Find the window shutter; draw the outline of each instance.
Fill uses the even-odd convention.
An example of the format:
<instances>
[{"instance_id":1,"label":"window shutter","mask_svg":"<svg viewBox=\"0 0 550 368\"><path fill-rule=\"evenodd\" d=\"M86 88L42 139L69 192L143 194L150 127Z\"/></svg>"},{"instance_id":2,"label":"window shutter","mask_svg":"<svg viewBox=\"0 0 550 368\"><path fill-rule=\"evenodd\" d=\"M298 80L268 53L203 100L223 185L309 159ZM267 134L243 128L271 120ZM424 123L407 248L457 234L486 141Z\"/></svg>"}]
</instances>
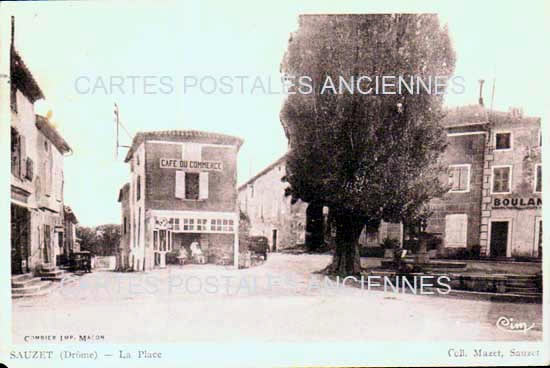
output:
<instances>
[{"instance_id":1,"label":"window shutter","mask_svg":"<svg viewBox=\"0 0 550 368\"><path fill-rule=\"evenodd\" d=\"M208 199L209 189L209 181L208 172L201 172L199 175L199 199Z\"/></svg>"},{"instance_id":2,"label":"window shutter","mask_svg":"<svg viewBox=\"0 0 550 368\"><path fill-rule=\"evenodd\" d=\"M20 154L19 158L20 162L20 169L19 176L22 180L26 175L26 144L25 137L21 135L19 136L20 142Z\"/></svg>"},{"instance_id":3,"label":"window shutter","mask_svg":"<svg viewBox=\"0 0 550 368\"><path fill-rule=\"evenodd\" d=\"M31 158L29 157L27 157L26 164L26 177L27 179L32 181L33 180L34 172L33 162Z\"/></svg>"},{"instance_id":4,"label":"window shutter","mask_svg":"<svg viewBox=\"0 0 550 368\"><path fill-rule=\"evenodd\" d=\"M445 231L445 247L466 247L467 241L467 214L452 214L446 216Z\"/></svg>"},{"instance_id":5,"label":"window shutter","mask_svg":"<svg viewBox=\"0 0 550 368\"><path fill-rule=\"evenodd\" d=\"M468 169L467 167L463 167L459 169L460 171L460 180L459 189L462 190L466 190L468 186L468 181L469 177L468 173Z\"/></svg>"},{"instance_id":6,"label":"window shutter","mask_svg":"<svg viewBox=\"0 0 550 368\"><path fill-rule=\"evenodd\" d=\"M175 186L175 196L176 198L185 199L185 172L181 171L176 171Z\"/></svg>"}]
</instances>

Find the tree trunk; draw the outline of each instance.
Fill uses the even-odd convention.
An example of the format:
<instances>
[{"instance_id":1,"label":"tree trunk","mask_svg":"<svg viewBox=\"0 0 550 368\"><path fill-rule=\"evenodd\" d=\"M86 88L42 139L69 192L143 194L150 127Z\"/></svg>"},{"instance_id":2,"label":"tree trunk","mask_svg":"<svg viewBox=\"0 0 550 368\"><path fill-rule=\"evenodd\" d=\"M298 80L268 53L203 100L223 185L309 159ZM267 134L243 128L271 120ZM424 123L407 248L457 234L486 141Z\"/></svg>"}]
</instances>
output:
<instances>
[{"instance_id":1,"label":"tree trunk","mask_svg":"<svg viewBox=\"0 0 550 368\"><path fill-rule=\"evenodd\" d=\"M336 246L332 263L329 268L330 272L344 276L360 274L361 270L358 240L365 223L365 219L350 212L345 210L337 210L335 214L336 236Z\"/></svg>"},{"instance_id":2,"label":"tree trunk","mask_svg":"<svg viewBox=\"0 0 550 368\"><path fill-rule=\"evenodd\" d=\"M313 202L308 205L306 212L306 237L305 241L309 251L316 251L324 245L324 225L323 210L323 206L317 203Z\"/></svg>"}]
</instances>

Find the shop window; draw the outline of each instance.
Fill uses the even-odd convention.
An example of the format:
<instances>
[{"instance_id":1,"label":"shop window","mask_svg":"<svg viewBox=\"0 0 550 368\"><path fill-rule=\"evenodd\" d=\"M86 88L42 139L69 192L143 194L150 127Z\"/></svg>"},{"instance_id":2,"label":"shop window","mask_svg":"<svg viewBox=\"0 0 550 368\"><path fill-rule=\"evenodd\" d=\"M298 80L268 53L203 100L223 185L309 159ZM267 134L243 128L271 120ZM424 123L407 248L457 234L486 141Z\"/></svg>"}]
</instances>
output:
<instances>
[{"instance_id":1,"label":"shop window","mask_svg":"<svg viewBox=\"0 0 550 368\"><path fill-rule=\"evenodd\" d=\"M467 241L467 214L451 214L445 216L445 247L460 248L466 247Z\"/></svg>"},{"instance_id":2,"label":"shop window","mask_svg":"<svg viewBox=\"0 0 550 368\"><path fill-rule=\"evenodd\" d=\"M510 193L511 183L511 167L508 166L504 167L493 167L493 176L492 193Z\"/></svg>"},{"instance_id":3,"label":"shop window","mask_svg":"<svg viewBox=\"0 0 550 368\"><path fill-rule=\"evenodd\" d=\"M159 233L159 245L160 251L166 251L167 246L166 241L167 243L166 234L166 230L160 230Z\"/></svg>"},{"instance_id":4,"label":"shop window","mask_svg":"<svg viewBox=\"0 0 550 368\"><path fill-rule=\"evenodd\" d=\"M449 183L451 187L451 192L469 192L470 172L470 165L451 165L449 168Z\"/></svg>"},{"instance_id":5,"label":"shop window","mask_svg":"<svg viewBox=\"0 0 550 368\"><path fill-rule=\"evenodd\" d=\"M542 192L542 166L541 164L537 164L536 166L535 175L535 192L538 193Z\"/></svg>"},{"instance_id":6,"label":"shop window","mask_svg":"<svg viewBox=\"0 0 550 368\"><path fill-rule=\"evenodd\" d=\"M197 219L197 230L200 231L208 231L208 227L207 223L208 223L207 219Z\"/></svg>"},{"instance_id":7,"label":"shop window","mask_svg":"<svg viewBox=\"0 0 550 368\"><path fill-rule=\"evenodd\" d=\"M183 218L183 230L191 231L195 230L195 224L194 219Z\"/></svg>"},{"instance_id":8,"label":"shop window","mask_svg":"<svg viewBox=\"0 0 550 368\"><path fill-rule=\"evenodd\" d=\"M512 147L512 136L511 132L501 132L495 134L495 149L498 150L502 150L511 149Z\"/></svg>"}]
</instances>

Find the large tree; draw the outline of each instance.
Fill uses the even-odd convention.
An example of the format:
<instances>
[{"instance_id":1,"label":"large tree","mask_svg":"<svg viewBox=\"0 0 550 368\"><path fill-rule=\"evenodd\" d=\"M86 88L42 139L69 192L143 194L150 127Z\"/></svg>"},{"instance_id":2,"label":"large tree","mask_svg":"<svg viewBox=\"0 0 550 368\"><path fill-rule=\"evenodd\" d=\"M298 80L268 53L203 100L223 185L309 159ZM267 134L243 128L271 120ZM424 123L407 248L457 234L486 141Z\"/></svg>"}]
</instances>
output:
<instances>
[{"instance_id":1,"label":"large tree","mask_svg":"<svg viewBox=\"0 0 550 368\"><path fill-rule=\"evenodd\" d=\"M430 199L443 193L445 189L438 179L443 168L437 162L445 147L445 134L439 123L442 118L443 89L440 85L435 93L435 76L450 77L454 71L455 57L446 28L441 26L435 14L378 14L374 15L301 15L299 29L290 36L288 48L281 65L281 70L295 86L291 90L281 111L281 121L290 144L286 179L290 185L287 191L294 199L329 207L336 229L336 247L330 271L340 274L357 274L361 271L358 249L358 238L364 226L377 227L381 220L396 222L415 219ZM370 76L372 83L364 79L360 86L363 93L375 85L375 76L403 76L409 86L413 76L413 93L377 94L373 89L369 95L355 92L332 93L327 82L329 76L337 88L340 76L349 81L353 77ZM423 88L416 90L418 78L427 83L431 79L430 93ZM312 78L302 80L313 87L310 94L306 87L298 91L300 77ZM387 88L388 92L398 90Z\"/></svg>"},{"instance_id":2,"label":"large tree","mask_svg":"<svg viewBox=\"0 0 550 368\"><path fill-rule=\"evenodd\" d=\"M121 236L120 229L120 225L112 224L106 224L93 227L77 226L76 231L76 235L80 238L81 250L87 250L98 256L110 256L115 255L119 246Z\"/></svg>"}]
</instances>

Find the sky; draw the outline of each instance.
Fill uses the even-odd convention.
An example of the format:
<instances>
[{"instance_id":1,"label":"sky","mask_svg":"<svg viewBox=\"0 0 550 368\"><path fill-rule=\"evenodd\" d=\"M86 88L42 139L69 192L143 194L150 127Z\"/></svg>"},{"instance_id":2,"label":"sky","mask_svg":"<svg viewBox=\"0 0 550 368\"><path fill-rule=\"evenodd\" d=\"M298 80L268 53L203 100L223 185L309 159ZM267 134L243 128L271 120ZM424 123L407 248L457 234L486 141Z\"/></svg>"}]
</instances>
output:
<instances>
[{"instance_id":1,"label":"sky","mask_svg":"<svg viewBox=\"0 0 550 368\"><path fill-rule=\"evenodd\" d=\"M506 111L511 107L522 107L526 115L542 117L543 125L548 115L548 97L544 92L549 81L547 71L549 6L542 1L502 2L491 1L437 2L395 1L303 2L284 0L268 2L246 1L221 2L211 1L66 2L4 3L0 20L7 23L10 14L16 17L15 44L43 91L46 99L36 104L36 112L44 114L51 109L53 122L75 152L64 160L65 184L65 201L76 213L81 225L92 226L108 223L120 223L120 205L117 201L118 190L129 179L129 166L123 162L126 151L123 147L115 157L115 130L113 104L118 103L121 121L130 133L149 130L195 129L236 135L244 139L238 162L238 184L242 183L285 153L288 144L279 120L279 113L284 97L278 85L280 63L287 46L289 34L297 29L298 14L330 13L435 12L448 27L457 56L455 74L464 77L466 87L464 94L448 94L445 102L449 107L477 103L480 79L486 79L484 94L486 104L490 104L492 87L495 80L494 109ZM222 76L233 77L233 93L207 93ZM249 93L254 78L259 78L265 88L271 82L271 93ZM121 144L130 145L131 138L121 132ZM246 77L242 94L236 76ZM193 81L202 82L204 88L185 86Z\"/></svg>"}]
</instances>

